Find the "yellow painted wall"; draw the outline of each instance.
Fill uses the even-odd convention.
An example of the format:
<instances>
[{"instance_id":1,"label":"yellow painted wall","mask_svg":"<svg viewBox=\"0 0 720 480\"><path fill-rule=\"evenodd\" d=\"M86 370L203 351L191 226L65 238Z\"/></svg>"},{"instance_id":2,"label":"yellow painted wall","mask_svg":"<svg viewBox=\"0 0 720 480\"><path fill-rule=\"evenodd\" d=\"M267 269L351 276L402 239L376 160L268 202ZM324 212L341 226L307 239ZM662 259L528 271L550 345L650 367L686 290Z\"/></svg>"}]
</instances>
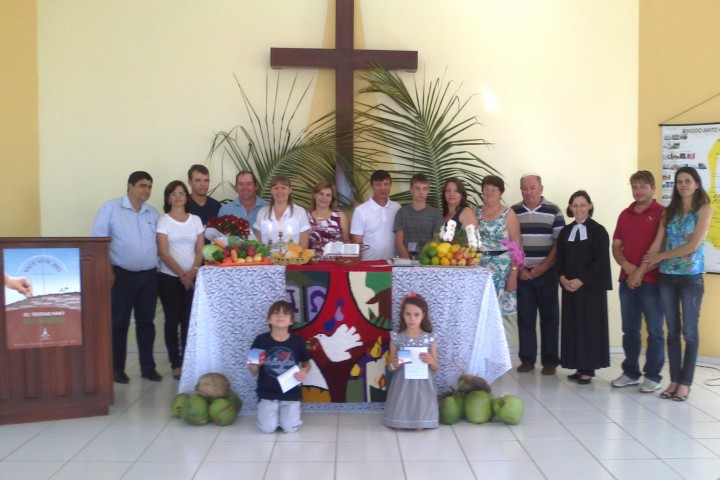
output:
<instances>
[{"instance_id":1,"label":"yellow painted wall","mask_svg":"<svg viewBox=\"0 0 720 480\"><path fill-rule=\"evenodd\" d=\"M690 2L679 2L672 0L641 0L640 5L640 45L639 78L640 82L638 139L639 151L639 167L651 171L659 178L661 171L661 138L659 124L720 93L720 51L717 34L720 23L720 3L715 0L694 0ZM700 355L720 358L720 323L716 321L716 313L720 308L720 275L706 274L705 279L705 290L700 319ZM668 123L689 123L720 122L720 97L677 117Z\"/></svg>"},{"instance_id":2,"label":"yellow painted wall","mask_svg":"<svg viewBox=\"0 0 720 480\"><path fill-rule=\"evenodd\" d=\"M2 180L0 191L0 203L2 210L0 225L0 236L40 236L39 165L37 39L37 15L35 2L20 0L2 0L0 4L0 173Z\"/></svg>"}]
</instances>

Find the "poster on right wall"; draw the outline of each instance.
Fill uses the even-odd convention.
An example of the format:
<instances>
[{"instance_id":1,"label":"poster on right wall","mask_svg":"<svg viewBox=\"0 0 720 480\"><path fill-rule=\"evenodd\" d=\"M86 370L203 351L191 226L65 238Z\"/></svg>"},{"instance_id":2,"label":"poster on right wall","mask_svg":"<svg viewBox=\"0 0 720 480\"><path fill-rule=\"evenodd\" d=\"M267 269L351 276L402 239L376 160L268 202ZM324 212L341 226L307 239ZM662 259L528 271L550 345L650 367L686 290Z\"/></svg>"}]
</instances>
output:
<instances>
[{"instance_id":1,"label":"poster on right wall","mask_svg":"<svg viewBox=\"0 0 720 480\"><path fill-rule=\"evenodd\" d=\"M659 184L661 203L666 206L669 204L675 186L674 182L676 170L681 167L688 166L695 168L699 173L702 183L710 198L713 211L712 221L705 243L705 265L707 273L720 273L720 123L702 124L662 125L662 176Z\"/></svg>"}]
</instances>

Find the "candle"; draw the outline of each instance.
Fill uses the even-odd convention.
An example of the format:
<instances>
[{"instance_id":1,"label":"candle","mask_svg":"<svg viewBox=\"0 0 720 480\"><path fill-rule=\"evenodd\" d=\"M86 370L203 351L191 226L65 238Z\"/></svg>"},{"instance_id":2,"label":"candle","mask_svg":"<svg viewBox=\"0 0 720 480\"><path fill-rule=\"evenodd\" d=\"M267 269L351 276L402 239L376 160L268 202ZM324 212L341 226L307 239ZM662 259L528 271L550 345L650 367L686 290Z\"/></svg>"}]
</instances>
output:
<instances>
[{"instance_id":1,"label":"candle","mask_svg":"<svg viewBox=\"0 0 720 480\"><path fill-rule=\"evenodd\" d=\"M288 225L287 230L288 237L292 237L292 229L290 225L289 227Z\"/></svg>"},{"instance_id":2,"label":"candle","mask_svg":"<svg viewBox=\"0 0 720 480\"><path fill-rule=\"evenodd\" d=\"M272 239L273 225L271 221L269 221L268 224L268 230L267 228L268 234L268 238L271 239Z\"/></svg>"}]
</instances>

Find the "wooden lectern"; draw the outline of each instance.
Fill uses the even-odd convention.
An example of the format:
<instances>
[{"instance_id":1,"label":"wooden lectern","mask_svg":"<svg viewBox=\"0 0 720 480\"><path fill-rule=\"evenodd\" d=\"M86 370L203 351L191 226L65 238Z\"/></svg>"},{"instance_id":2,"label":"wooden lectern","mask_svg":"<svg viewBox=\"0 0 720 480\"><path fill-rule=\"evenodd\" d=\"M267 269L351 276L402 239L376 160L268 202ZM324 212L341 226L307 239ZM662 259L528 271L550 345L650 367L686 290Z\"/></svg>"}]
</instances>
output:
<instances>
[{"instance_id":1,"label":"wooden lectern","mask_svg":"<svg viewBox=\"0 0 720 480\"><path fill-rule=\"evenodd\" d=\"M18 271L33 275L33 296L18 302L14 299L21 293L5 285L0 296L0 414L0 425L102 415L107 415L113 400L113 387L109 280L111 271L108 254L110 238L0 238L0 268L13 279ZM71 273L63 272L65 253L71 260ZM74 287L65 287L66 278L73 277L67 283Z\"/></svg>"}]
</instances>

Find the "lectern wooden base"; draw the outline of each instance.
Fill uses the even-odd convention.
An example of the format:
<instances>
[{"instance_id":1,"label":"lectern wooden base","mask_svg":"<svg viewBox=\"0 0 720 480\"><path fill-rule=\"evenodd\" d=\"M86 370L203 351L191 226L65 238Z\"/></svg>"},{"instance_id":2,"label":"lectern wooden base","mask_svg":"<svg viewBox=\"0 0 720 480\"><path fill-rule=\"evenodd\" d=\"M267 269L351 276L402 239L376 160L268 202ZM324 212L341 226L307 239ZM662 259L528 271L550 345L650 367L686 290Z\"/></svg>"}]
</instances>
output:
<instances>
[{"instance_id":1,"label":"lectern wooden base","mask_svg":"<svg viewBox=\"0 0 720 480\"><path fill-rule=\"evenodd\" d=\"M80 302L81 333L75 339L75 343L61 346L19 347L8 337L6 295L10 290L3 288L0 297L0 388L0 424L20 423L102 415L108 414L113 398L109 277L108 238L0 238L0 267L6 272L4 260L7 249L47 249L74 248L79 249L81 287Z\"/></svg>"}]
</instances>

